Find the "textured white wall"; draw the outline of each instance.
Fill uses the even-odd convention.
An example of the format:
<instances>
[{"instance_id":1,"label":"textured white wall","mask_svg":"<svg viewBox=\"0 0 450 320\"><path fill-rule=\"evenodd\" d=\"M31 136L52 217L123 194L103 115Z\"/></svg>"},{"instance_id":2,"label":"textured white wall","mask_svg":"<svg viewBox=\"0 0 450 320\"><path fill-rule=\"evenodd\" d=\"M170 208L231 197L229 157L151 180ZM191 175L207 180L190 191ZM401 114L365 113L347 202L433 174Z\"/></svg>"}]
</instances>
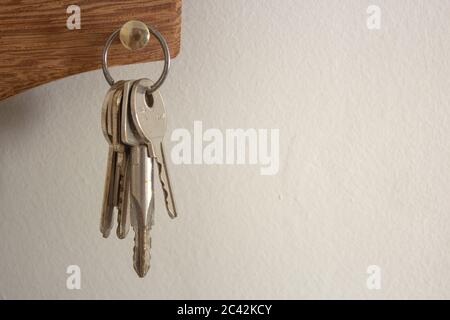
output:
<instances>
[{"instance_id":1,"label":"textured white wall","mask_svg":"<svg viewBox=\"0 0 450 320\"><path fill-rule=\"evenodd\" d=\"M152 267L147 277L139 280L132 267L132 233L126 240L102 239L98 226L105 170L107 146L100 129L100 109L107 86L100 71L78 75L25 92L0 103L0 269L0 298L371 298L450 298L450 60L450 3L446 1L243 1L196 0L183 2L182 50L162 91L169 114L169 129L185 127L192 130L193 120L201 120L207 128L280 128L280 172L274 176L261 176L257 166L170 165L180 217L172 221L167 217L158 193L156 224L153 230ZM161 66L160 62L112 69L115 78L156 76ZM382 290L372 291L366 288L366 268L373 263L382 268ZM66 267L71 264L82 267L82 290L66 290ZM381 31L371 31L366 28L367 8L371 4L379 5L382 11Z\"/></svg>"}]
</instances>

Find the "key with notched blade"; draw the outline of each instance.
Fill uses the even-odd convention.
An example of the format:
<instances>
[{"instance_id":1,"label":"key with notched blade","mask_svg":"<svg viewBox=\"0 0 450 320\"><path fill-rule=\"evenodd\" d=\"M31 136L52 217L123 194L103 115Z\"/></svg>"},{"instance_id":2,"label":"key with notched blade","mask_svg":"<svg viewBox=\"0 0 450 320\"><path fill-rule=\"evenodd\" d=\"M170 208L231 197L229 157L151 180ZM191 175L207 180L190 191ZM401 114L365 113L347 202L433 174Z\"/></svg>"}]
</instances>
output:
<instances>
[{"instance_id":1,"label":"key with notched blade","mask_svg":"<svg viewBox=\"0 0 450 320\"><path fill-rule=\"evenodd\" d=\"M166 112L162 98L159 92L153 92L150 100L146 91L152 86L152 81L147 79L140 79L135 82L133 86L130 102L130 109L135 129L140 138L144 140L147 145L148 155L156 161L159 173L159 177L163 190L166 208L168 213L171 218L175 218L177 215L175 204L165 158L163 146L163 141L167 126ZM146 102L150 101L151 105Z\"/></svg>"},{"instance_id":2,"label":"key with notched blade","mask_svg":"<svg viewBox=\"0 0 450 320\"><path fill-rule=\"evenodd\" d=\"M122 109L126 107L129 96L129 88L128 81L122 81L121 91L119 91L112 109L112 115L113 143L117 156L117 161L116 194L117 220L118 225L116 231L117 236L119 239L123 239L128 235L130 223L129 200L129 173L130 159L129 148L123 143L122 130Z\"/></svg>"},{"instance_id":3,"label":"key with notched blade","mask_svg":"<svg viewBox=\"0 0 450 320\"><path fill-rule=\"evenodd\" d=\"M113 98L112 111L111 110L112 126L112 143L117 156L116 164L115 187L115 196L114 202L117 209L117 220L118 224L116 232L117 236L121 239L125 238L129 231L130 224L129 195L130 157L130 149L127 145L123 143L122 130L122 109L127 107L127 103L129 96L129 81L122 81L121 91L118 90Z\"/></svg>"},{"instance_id":4,"label":"key with notched blade","mask_svg":"<svg viewBox=\"0 0 450 320\"><path fill-rule=\"evenodd\" d=\"M106 173L102 209L100 225L100 230L104 238L108 237L113 226L114 206L114 195L115 191L114 178L116 174L116 153L114 150L111 132L109 129L111 126L110 120L111 108L114 96L121 84L120 82L110 88L105 97L102 107L101 116L101 125L104 136L107 141L109 146L108 153L107 168Z\"/></svg>"},{"instance_id":5,"label":"key with notched blade","mask_svg":"<svg viewBox=\"0 0 450 320\"><path fill-rule=\"evenodd\" d=\"M144 277L150 268L150 248L151 244L150 231L154 216L153 179L153 163L152 159L148 157L146 146L136 134L130 113L129 104L124 101L122 105L122 140L124 144L127 144L130 149L130 212L131 224L135 233L133 255L133 261L134 269L140 277ZM131 89L132 83L130 82L125 84L125 91ZM132 96L130 93L130 100Z\"/></svg>"}]
</instances>

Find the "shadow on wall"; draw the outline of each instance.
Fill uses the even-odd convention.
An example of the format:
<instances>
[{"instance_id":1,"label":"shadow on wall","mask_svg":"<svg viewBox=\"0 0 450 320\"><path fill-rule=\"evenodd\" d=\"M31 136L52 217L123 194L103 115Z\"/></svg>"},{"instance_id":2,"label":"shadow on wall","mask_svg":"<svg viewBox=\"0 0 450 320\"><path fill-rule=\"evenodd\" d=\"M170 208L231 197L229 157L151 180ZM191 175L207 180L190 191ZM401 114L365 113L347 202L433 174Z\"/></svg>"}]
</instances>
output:
<instances>
[{"instance_id":1,"label":"shadow on wall","mask_svg":"<svg viewBox=\"0 0 450 320\"><path fill-rule=\"evenodd\" d=\"M31 134L35 134L33 127L36 123L35 119L43 116L43 107L50 108L50 105L35 104L37 98L42 99L40 94L35 90L30 90L6 99L0 102L0 145L4 145L6 143L19 143L24 139L25 139Z\"/></svg>"},{"instance_id":2,"label":"shadow on wall","mask_svg":"<svg viewBox=\"0 0 450 320\"><path fill-rule=\"evenodd\" d=\"M9 154L4 150L14 150L26 148L30 140L35 140L37 136L41 134L40 129L47 113L52 106L43 102L37 103L38 100L42 101L42 90L30 90L23 93L6 99L0 102L0 166L4 168L8 168L7 162L14 161L13 157L18 156ZM4 170L0 170L0 190L4 190L8 187ZM21 154L26 154L26 152L21 152Z\"/></svg>"}]
</instances>

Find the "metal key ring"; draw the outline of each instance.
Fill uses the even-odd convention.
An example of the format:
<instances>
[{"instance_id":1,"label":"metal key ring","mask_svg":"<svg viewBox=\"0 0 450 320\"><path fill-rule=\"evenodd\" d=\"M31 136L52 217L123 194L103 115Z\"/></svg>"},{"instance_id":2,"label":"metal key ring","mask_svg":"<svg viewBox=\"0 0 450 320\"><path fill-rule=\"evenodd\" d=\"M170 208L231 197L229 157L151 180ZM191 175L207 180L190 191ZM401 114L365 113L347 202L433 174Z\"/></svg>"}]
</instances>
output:
<instances>
[{"instance_id":1,"label":"metal key ring","mask_svg":"<svg viewBox=\"0 0 450 320\"><path fill-rule=\"evenodd\" d=\"M149 25L147 26L151 34L155 36L159 42L163 50L164 56L164 65L162 73L158 80L147 90L147 93L150 94L154 92L162 85L166 78L169 70L170 64L170 55L167 43L161 33L156 30ZM104 76L107 82L112 86L115 82L108 70L107 57L108 59L108 51L113 41L116 39L120 32L120 28L111 34L107 40L103 50L102 63L102 68Z\"/></svg>"}]
</instances>

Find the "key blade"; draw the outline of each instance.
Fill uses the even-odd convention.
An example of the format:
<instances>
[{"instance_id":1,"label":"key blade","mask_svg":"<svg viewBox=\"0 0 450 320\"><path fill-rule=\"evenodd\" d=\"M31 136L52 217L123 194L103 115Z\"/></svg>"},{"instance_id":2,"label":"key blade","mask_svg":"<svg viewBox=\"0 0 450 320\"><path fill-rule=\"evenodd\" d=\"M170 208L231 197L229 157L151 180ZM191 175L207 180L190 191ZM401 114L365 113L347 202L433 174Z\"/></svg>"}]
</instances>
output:
<instances>
[{"instance_id":1,"label":"key blade","mask_svg":"<svg viewBox=\"0 0 450 320\"><path fill-rule=\"evenodd\" d=\"M175 205L171 184L167 167L166 162L162 140L157 141L155 138L153 146L154 146L153 150L157 164L159 174L159 177L163 191L166 209L168 214L171 219L175 218L178 216Z\"/></svg>"},{"instance_id":2,"label":"key blade","mask_svg":"<svg viewBox=\"0 0 450 320\"><path fill-rule=\"evenodd\" d=\"M129 212L128 207L129 201L128 192L129 188L128 177L128 171L129 153L126 145L123 144L121 139L122 113L123 100L127 100L128 96L126 89L128 85L128 81L122 81L122 84L113 97L113 133L112 140L115 152L117 150L117 166L116 185L115 185L117 192L115 195L115 203L118 212L117 219L118 227L117 225L116 233L119 239L125 238L129 229Z\"/></svg>"},{"instance_id":3,"label":"key blade","mask_svg":"<svg viewBox=\"0 0 450 320\"><path fill-rule=\"evenodd\" d=\"M148 158L145 145L131 147L131 204L130 208L131 224L135 233L133 255L133 261L134 269L140 277L144 277L150 267L150 231L152 220L152 215L154 211L153 190L152 160Z\"/></svg>"},{"instance_id":4,"label":"key blade","mask_svg":"<svg viewBox=\"0 0 450 320\"><path fill-rule=\"evenodd\" d=\"M139 277L144 278L150 268L150 251L151 241L149 233L149 229L145 228L140 228L137 230L135 230L135 240L134 238L135 245L133 251L133 265L135 270Z\"/></svg>"},{"instance_id":5,"label":"key blade","mask_svg":"<svg viewBox=\"0 0 450 320\"><path fill-rule=\"evenodd\" d=\"M115 164L115 154L111 145L108 152L108 158L104 189L103 201L101 217L100 226L100 231L105 239L108 237L113 226L114 206L113 203L114 182L113 180Z\"/></svg>"},{"instance_id":6,"label":"key blade","mask_svg":"<svg viewBox=\"0 0 450 320\"><path fill-rule=\"evenodd\" d=\"M120 211L120 206L121 184L123 173L123 167L126 156L124 152L124 147L121 143L120 138L120 106L122 101L123 91L123 87L119 87L113 95L111 107L112 127L112 143L114 150L116 153L116 166L114 180L114 193L113 202L115 207Z\"/></svg>"},{"instance_id":7,"label":"key blade","mask_svg":"<svg viewBox=\"0 0 450 320\"><path fill-rule=\"evenodd\" d=\"M119 200L119 204L118 225L116 231L117 237L120 239L124 239L127 235L129 231L130 225L130 172L130 160L127 151L129 150L126 150L125 156L123 164L123 175L121 181L121 196Z\"/></svg>"},{"instance_id":8,"label":"key blade","mask_svg":"<svg viewBox=\"0 0 450 320\"><path fill-rule=\"evenodd\" d=\"M131 198L134 200L133 207L139 214L131 221L136 225L140 223L147 225L148 223L147 213L150 206L153 195L153 164L152 159L147 156L146 145L140 145L131 148L131 187Z\"/></svg>"}]
</instances>

